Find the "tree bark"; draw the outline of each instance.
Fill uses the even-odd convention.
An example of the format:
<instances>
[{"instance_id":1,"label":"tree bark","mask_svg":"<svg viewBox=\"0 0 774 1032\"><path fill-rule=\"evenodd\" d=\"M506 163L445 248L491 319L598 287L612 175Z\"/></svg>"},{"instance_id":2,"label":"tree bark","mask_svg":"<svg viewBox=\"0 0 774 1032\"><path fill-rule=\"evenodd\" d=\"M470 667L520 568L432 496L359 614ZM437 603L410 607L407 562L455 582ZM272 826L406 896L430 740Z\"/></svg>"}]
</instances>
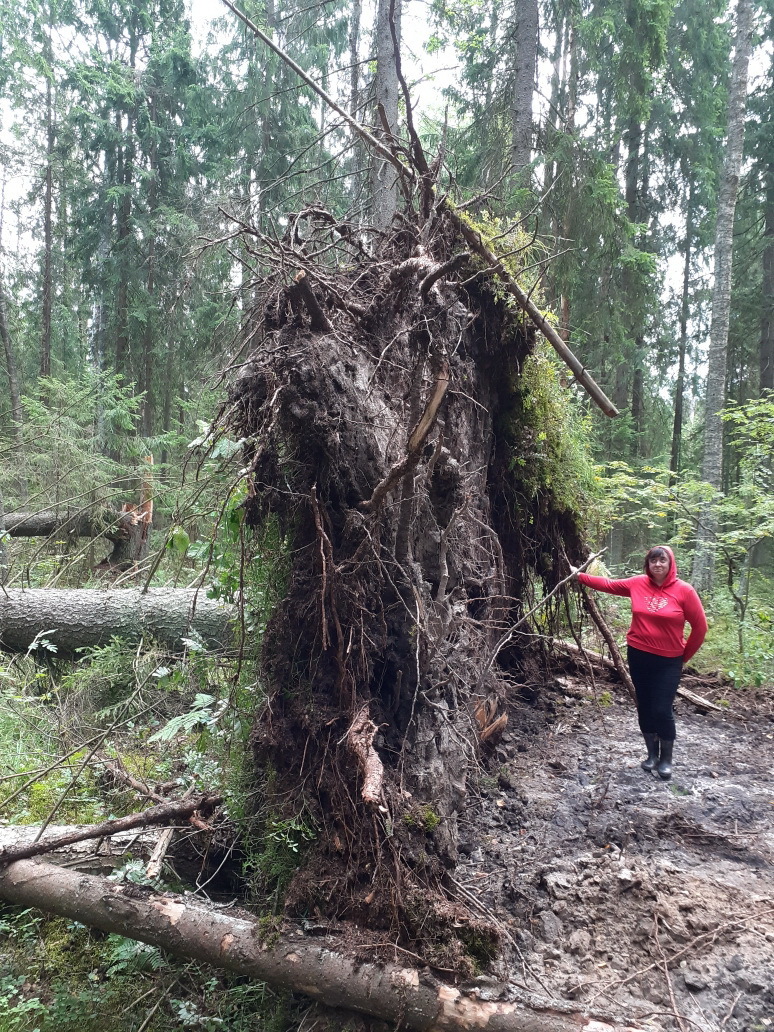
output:
<instances>
[{"instance_id":1,"label":"tree bark","mask_svg":"<svg viewBox=\"0 0 774 1032\"><path fill-rule=\"evenodd\" d=\"M516 17L514 25L515 45L515 56L511 94L511 165L516 185L529 186L522 174L531 161L533 121L533 95L535 86L539 21L538 0L521 0L516 6Z\"/></svg>"},{"instance_id":2,"label":"tree bark","mask_svg":"<svg viewBox=\"0 0 774 1032\"><path fill-rule=\"evenodd\" d=\"M38 638L55 646L57 655L71 655L76 649L104 646L114 636L135 643L142 638L153 638L166 647L178 651L184 648L183 637L199 636L207 648L229 648L233 643L232 621L235 615L234 608L207 598L204 590L155 588L147 591L132 589L102 591L98 589L7 589L0 593L0 647L9 652L26 652ZM46 655L45 643L37 646L38 655Z\"/></svg>"},{"instance_id":3,"label":"tree bark","mask_svg":"<svg viewBox=\"0 0 774 1032\"><path fill-rule=\"evenodd\" d=\"M136 828L95 841L91 839L80 839L48 856L46 862L56 866L62 865L75 868L79 871L95 874L108 873L126 862L127 856L135 858L149 858L154 850L159 838L159 830L150 830L138 833ZM41 830L41 825L12 826L0 827L0 852L30 845L35 842ZM71 836L84 829L81 825L49 825L44 829L47 835L53 837Z\"/></svg>"},{"instance_id":4,"label":"tree bark","mask_svg":"<svg viewBox=\"0 0 774 1032\"><path fill-rule=\"evenodd\" d=\"M673 425L670 462L670 486L674 484L681 470L682 460L682 439L686 357L688 341L688 322L690 311L690 278L692 255L694 204L694 181L691 177L686 206L686 227L685 231L683 277L680 314L680 335L678 347L678 371L675 385Z\"/></svg>"},{"instance_id":5,"label":"tree bark","mask_svg":"<svg viewBox=\"0 0 774 1032\"><path fill-rule=\"evenodd\" d=\"M719 492L723 487L723 426L721 414L726 398L728 340L730 317L734 218L743 151L747 85L752 25L752 0L738 0L736 19L736 42L728 109L726 154L719 196L715 241L714 281L705 407L704 453L701 478ZM693 585L700 591L711 590L714 579L714 553L712 545L715 528L713 509L708 505L704 510L697 531L697 542L692 574Z\"/></svg>"},{"instance_id":6,"label":"tree bark","mask_svg":"<svg viewBox=\"0 0 774 1032\"><path fill-rule=\"evenodd\" d=\"M50 377L51 373L53 285L53 158L55 137L53 103L53 59L51 43L52 22L49 4L49 21L44 40L44 60L48 67L46 77L46 129L47 133L46 168L44 191L44 250L43 259L41 316L42 324L39 373L41 377Z\"/></svg>"},{"instance_id":7,"label":"tree bark","mask_svg":"<svg viewBox=\"0 0 774 1032\"><path fill-rule=\"evenodd\" d=\"M20 448L22 444L22 412L20 388L14 350L9 331L6 298L2 276L0 272L0 338L3 344L6 374L8 382L10 400L12 427L12 432L16 446Z\"/></svg>"},{"instance_id":8,"label":"tree bark","mask_svg":"<svg viewBox=\"0 0 774 1032\"><path fill-rule=\"evenodd\" d=\"M762 262L762 306L760 360L760 392L774 391L774 161L770 161L766 169L765 186L765 217Z\"/></svg>"},{"instance_id":9,"label":"tree bark","mask_svg":"<svg viewBox=\"0 0 774 1032\"><path fill-rule=\"evenodd\" d=\"M222 797L214 794L206 794L180 800L166 800L144 811L121 818L113 818L95 826L80 826L57 835L47 833L45 826L34 840L6 845L0 851L0 868L21 859L28 859L62 848L66 848L85 841L92 841L134 829L171 825L187 821L199 812L203 818L209 815L222 803Z\"/></svg>"},{"instance_id":10,"label":"tree bark","mask_svg":"<svg viewBox=\"0 0 774 1032\"><path fill-rule=\"evenodd\" d=\"M155 894L128 884L114 884L97 877L30 860L20 860L0 873L0 897L15 905L39 908L102 930L148 943L183 958L191 958L304 994L327 1005L378 1017L417 1032L469 1032L621 1032L621 1027L530 997L518 1002L490 1002L439 981L422 970L360 960L336 951L339 942L331 938L309 939L299 932L280 936L267 933L256 920L229 910L225 913L172 894Z\"/></svg>"},{"instance_id":11,"label":"tree bark","mask_svg":"<svg viewBox=\"0 0 774 1032\"><path fill-rule=\"evenodd\" d=\"M378 111L381 106L386 124L393 137L397 131L399 104L399 84L391 20L394 26L395 37L400 45L402 0L378 0L375 33L376 71L374 100ZM377 232L386 233L389 229L398 206L398 186L394 169L378 155L373 155L373 168L371 178L372 212L372 223ZM391 144L386 128L377 128L376 135L387 147Z\"/></svg>"},{"instance_id":12,"label":"tree bark","mask_svg":"<svg viewBox=\"0 0 774 1032\"><path fill-rule=\"evenodd\" d=\"M110 510L79 510L73 511L41 510L37 512L13 512L5 516L6 531L12 537L49 537L59 533L69 536L86 537L97 537L116 528L120 514Z\"/></svg>"}]
</instances>

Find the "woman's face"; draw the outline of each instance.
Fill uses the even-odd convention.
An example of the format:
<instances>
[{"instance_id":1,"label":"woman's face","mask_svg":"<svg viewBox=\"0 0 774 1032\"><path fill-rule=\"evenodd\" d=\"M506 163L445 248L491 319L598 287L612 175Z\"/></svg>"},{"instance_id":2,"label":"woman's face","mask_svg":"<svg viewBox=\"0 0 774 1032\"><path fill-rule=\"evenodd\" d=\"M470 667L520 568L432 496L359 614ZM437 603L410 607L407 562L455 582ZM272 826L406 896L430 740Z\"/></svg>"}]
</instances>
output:
<instances>
[{"instance_id":1,"label":"woman's face","mask_svg":"<svg viewBox=\"0 0 774 1032\"><path fill-rule=\"evenodd\" d=\"M665 580L669 571L670 561L667 556L657 556L648 560L649 575L655 582L660 587Z\"/></svg>"}]
</instances>

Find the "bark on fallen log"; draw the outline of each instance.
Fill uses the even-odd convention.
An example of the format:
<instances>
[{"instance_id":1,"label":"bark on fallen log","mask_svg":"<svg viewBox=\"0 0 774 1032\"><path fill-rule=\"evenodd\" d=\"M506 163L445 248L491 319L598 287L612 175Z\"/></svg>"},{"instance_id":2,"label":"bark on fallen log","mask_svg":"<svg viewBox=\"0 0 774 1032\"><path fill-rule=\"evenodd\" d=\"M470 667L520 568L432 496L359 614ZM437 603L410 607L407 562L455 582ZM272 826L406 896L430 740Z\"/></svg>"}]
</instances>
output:
<instances>
[{"instance_id":1,"label":"bark on fallen log","mask_svg":"<svg viewBox=\"0 0 774 1032\"><path fill-rule=\"evenodd\" d=\"M97 537L115 528L120 517L118 512L106 510L77 510L73 511L43 510L36 512L16 512L5 516L5 531L12 537L49 537L60 533L66 536L83 537Z\"/></svg>"},{"instance_id":2,"label":"bark on fallen log","mask_svg":"<svg viewBox=\"0 0 774 1032\"><path fill-rule=\"evenodd\" d=\"M515 1002L489 1002L442 983L425 972L390 964L362 963L335 950L331 940L308 939L301 933L267 937L256 920L229 911L225 913L171 894L148 893L134 885L112 883L36 861L21 860L0 872L0 898L17 905L33 906L106 931L149 943L182 958L192 958L313 997L326 1005L375 1016L417 1032L458 1032L623 1032L624 1026L594 1019L578 1011L563 1010L561 1004L526 997Z\"/></svg>"},{"instance_id":3,"label":"bark on fallen log","mask_svg":"<svg viewBox=\"0 0 774 1032\"><path fill-rule=\"evenodd\" d=\"M54 865L64 865L90 873L108 873L125 862L129 854L134 858L150 859L157 846L161 832L157 829L139 831L135 829L113 834L110 838L84 839L77 836L85 827L77 825L49 825L44 831L51 839L75 836L76 840L52 853L47 859ZM40 825L0 827L0 851L10 851L33 844L41 829Z\"/></svg>"},{"instance_id":4,"label":"bark on fallen log","mask_svg":"<svg viewBox=\"0 0 774 1032\"><path fill-rule=\"evenodd\" d=\"M207 598L205 590L154 588L144 592L139 589L110 590L90 589L8 589L0 594L0 648L10 652L26 652L38 638L53 645L57 654L71 655L78 649L103 646L116 636L133 643L143 638L153 639L171 650L183 651L182 639L193 634L198 636L206 647L213 649L227 648L233 645L234 607ZM45 646L41 645L38 650L43 654Z\"/></svg>"}]
</instances>

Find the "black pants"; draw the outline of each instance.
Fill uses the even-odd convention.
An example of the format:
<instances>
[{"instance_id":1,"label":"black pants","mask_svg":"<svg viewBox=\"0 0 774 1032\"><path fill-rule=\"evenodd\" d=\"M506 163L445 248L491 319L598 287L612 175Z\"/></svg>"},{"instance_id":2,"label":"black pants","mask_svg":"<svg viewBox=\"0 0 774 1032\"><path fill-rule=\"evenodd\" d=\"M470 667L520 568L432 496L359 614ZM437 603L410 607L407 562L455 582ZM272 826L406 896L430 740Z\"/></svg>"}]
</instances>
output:
<instances>
[{"instance_id":1,"label":"black pants","mask_svg":"<svg viewBox=\"0 0 774 1032\"><path fill-rule=\"evenodd\" d=\"M637 696L639 725L642 732L656 734L662 739L675 740L675 724L672 712L673 704L681 676L683 663L682 657L663 657L628 646L627 657L630 672Z\"/></svg>"}]
</instances>

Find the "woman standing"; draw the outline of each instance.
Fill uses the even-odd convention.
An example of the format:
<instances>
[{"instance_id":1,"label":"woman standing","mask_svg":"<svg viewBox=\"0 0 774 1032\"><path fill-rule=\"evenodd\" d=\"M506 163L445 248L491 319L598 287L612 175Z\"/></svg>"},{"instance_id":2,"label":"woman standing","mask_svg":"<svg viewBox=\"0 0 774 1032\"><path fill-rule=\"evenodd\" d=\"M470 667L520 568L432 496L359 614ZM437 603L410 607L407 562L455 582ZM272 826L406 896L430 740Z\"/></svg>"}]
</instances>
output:
<instances>
[{"instance_id":1,"label":"woman standing","mask_svg":"<svg viewBox=\"0 0 774 1032\"><path fill-rule=\"evenodd\" d=\"M677 568L672 550L665 546L650 548L645 558L643 575L617 580L577 573L578 581L585 586L614 595L631 597L632 621L627 636L627 659L637 698L639 725L648 749L648 755L641 765L648 773L655 769L663 780L671 778L675 725L672 709L683 666L701 647L707 631L707 621L701 602L694 588L677 577ZM686 621L691 629L687 642L683 637Z\"/></svg>"}]
</instances>

